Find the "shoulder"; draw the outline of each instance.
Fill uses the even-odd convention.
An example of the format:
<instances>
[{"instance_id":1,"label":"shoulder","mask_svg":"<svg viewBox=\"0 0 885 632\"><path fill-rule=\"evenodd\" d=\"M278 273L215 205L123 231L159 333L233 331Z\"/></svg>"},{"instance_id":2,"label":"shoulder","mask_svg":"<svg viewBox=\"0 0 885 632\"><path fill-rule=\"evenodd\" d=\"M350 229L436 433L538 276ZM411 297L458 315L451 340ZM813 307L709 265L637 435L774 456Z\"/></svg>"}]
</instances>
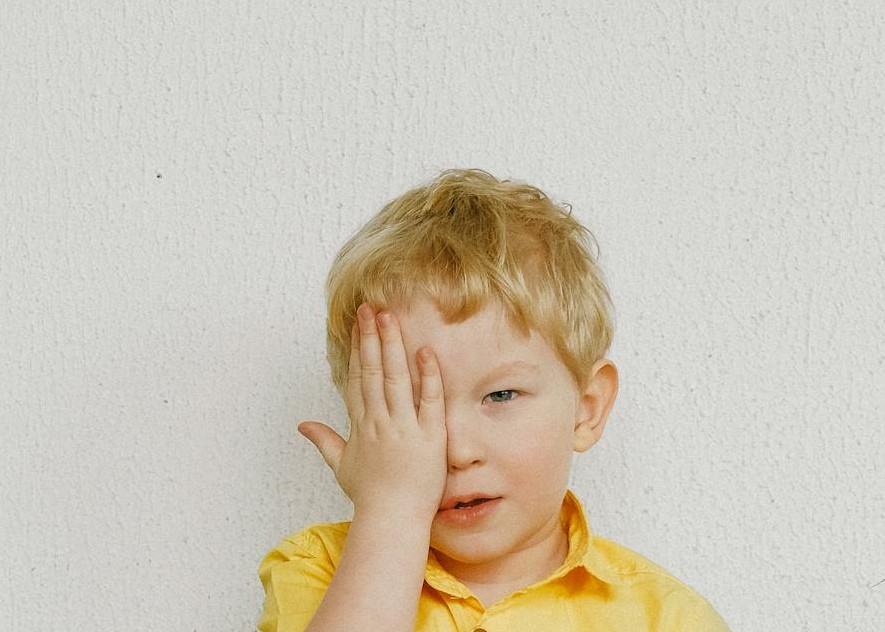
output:
<instances>
[{"instance_id":1,"label":"shoulder","mask_svg":"<svg viewBox=\"0 0 885 632\"><path fill-rule=\"evenodd\" d=\"M623 545L606 538L593 534L591 543L591 547L595 555L597 563L603 563L607 570L626 582L633 583L660 583L668 589L692 590L661 567L637 552Z\"/></svg>"},{"instance_id":2,"label":"shoulder","mask_svg":"<svg viewBox=\"0 0 885 632\"><path fill-rule=\"evenodd\" d=\"M288 569L294 571L305 565L326 567L331 573L338 564L350 525L349 521L314 525L287 536L265 555L259 567L259 575L266 588L271 575L276 571Z\"/></svg>"},{"instance_id":3,"label":"shoulder","mask_svg":"<svg viewBox=\"0 0 885 632\"><path fill-rule=\"evenodd\" d=\"M341 550L350 526L349 522L316 524L294 533L287 535L270 553L277 552L285 557L291 556L314 555L325 553L332 554Z\"/></svg>"},{"instance_id":4,"label":"shoulder","mask_svg":"<svg viewBox=\"0 0 885 632\"><path fill-rule=\"evenodd\" d=\"M609 583L627 599L634 600L637 606L643 606L658 621L659 629L689 631L727 632L728 628L707 600L689 586L655 563L627 547L602 537L593 535L591 547L596 567L604 572L607 577L599 577Z\"/></svg>"}]
</instances>

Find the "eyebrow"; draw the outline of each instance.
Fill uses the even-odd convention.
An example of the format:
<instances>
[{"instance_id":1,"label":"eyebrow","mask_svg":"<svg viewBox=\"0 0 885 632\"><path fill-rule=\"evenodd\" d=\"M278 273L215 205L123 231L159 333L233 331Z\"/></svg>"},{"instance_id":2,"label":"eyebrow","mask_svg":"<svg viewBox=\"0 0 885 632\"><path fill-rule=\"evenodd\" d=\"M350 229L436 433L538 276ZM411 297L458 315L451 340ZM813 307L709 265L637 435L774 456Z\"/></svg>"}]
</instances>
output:
<instances>
[{"instance_id":1,"label":"eyebrow","mask_svg":"<svg viewBox=\"0 0 885 632\"><path fill-rule=\"evenodd\" d=\"M536 372L540 367L536 364L520 360L510 362L504 363L493 368L484 375L484 380L491 381L498 379L514 372Z\"/></svg>"}]
</instances>

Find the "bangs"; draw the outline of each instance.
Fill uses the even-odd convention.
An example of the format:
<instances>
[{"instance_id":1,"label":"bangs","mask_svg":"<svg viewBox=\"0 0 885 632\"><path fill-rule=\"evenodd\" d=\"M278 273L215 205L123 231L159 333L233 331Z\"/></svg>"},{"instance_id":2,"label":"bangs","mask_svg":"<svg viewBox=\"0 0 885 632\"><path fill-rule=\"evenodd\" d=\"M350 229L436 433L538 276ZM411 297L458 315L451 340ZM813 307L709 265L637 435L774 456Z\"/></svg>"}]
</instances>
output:
<instances>
[{"instance_id":1,"label":"bangs","mask_svg":"<svg viewBox=\"0 0 885 632\"><path fill-rule=\"evenodd\" d=\"M414 243L396 255L377 259L372 267L364 271L364 279L373 280L362 287L364 295L356 298L356 305L364 301L380 309L407 304L420 295L433 301L446 322L461 322L473 316L489 304L498 303L517 327L527 334L534 321L528 307L532 303L520 269L511 262L502 269L499 264L507 261L507 257L487 256L494 253L484 252L485 256L478 256L475 244L466 245L436 236L436 238Z\"/></svg>"}]
</instances>

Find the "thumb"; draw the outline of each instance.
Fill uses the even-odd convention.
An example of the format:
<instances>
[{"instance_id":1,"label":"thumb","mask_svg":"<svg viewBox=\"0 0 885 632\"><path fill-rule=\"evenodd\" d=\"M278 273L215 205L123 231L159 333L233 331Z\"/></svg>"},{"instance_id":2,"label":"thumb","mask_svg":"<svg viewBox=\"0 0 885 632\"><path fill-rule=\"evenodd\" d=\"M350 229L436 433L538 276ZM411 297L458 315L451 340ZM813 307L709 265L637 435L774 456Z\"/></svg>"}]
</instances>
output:
<instances>
[{"instance_id":1,"label":"thumb","mask_svg":"<svg viewBox=\"0 0 885 632\"><path fill-rule=\"evenodd\" d=\"M341 457L345 444L344 439L334 430L322 423L310 421L304 421L297 426L300 433L313 443L329 467L337 474L338 467L340 463Z\"/></svg>"}]
</instances>

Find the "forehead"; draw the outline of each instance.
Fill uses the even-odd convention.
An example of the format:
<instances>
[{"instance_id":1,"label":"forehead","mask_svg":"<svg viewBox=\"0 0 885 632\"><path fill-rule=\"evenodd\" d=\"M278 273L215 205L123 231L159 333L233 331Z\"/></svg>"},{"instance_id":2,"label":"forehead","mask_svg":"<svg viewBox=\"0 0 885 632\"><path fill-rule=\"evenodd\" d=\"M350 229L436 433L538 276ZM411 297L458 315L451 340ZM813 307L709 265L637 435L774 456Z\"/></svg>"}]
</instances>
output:
<instances>
[{"instance_id":1,"label":"forehead","mask_svg":"<svg viewBox=\"0 0 885 632\"><path fill-rule=\"evenodd\" d=\"M502 306L496 303L487 304L475 314L460 322L446 321L433 302L426 299L419 299L393 308L400 323L404 343L411 368L415 369L415 354L421 347L428 346L436 353L445 382L451 383L460 379L482 377L486 373L505 369L513 371L548 370L554 365L561 364L555 352L536 331L524 332L512 322Z\"/></svg>"},{"instance_id":2,"label":"forehead","mask_svg":"<svg viewBox=\"0 0 885 632\"><path fill-rule=\"evenodd\" d=\"M430 345L434 342L446 341L451 342L455 339L482 338L490 343L520 342L525 343L530 340L530 335L524 335L508 316L503 307L496 303L490 303L485 305L475 313L461 320L447 319L432 299L418 298L406 302L393 305L392 309L397 315L406 342L421 345Z\"/></svg>"}]
</instances>

